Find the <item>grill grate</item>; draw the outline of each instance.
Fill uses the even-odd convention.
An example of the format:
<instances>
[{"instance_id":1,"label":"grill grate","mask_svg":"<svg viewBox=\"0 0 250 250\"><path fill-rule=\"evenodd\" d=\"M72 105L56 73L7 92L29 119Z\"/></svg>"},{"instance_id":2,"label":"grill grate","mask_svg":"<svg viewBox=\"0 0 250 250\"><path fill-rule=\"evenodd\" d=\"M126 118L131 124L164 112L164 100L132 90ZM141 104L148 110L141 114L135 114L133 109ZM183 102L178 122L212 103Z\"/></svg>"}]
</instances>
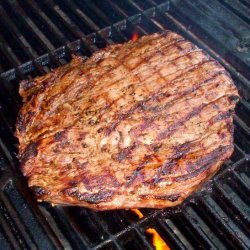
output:
<instances>
[{"instance_id":1,"label":"grill grate","mask_svg":"<svg viewBox=\"0 0 250 250\"><path fill-rule=\"evenodd\" d=\"M12 248L19 249L29 248L52 249L153 249L150 237L146 232L146 228L155 228L169 246L174 249L220 248L247 249L250 245L250 192L249 188L250 180L249 164L250 156L250 122L249 43L249 4L243 0L177 1L148 0L106 1L55 0L39 1L30 0L14 1L2 0L0 6L0 81L0 212L0 241L4 249ZM171 29L181 34L205 50L224 65L230 72L241 93L242 98L237 106L235 120L235 151L230 160L226 162L219 173L199 192L195 194L180 207L162 210L142 209L144 216L140 221L131 211L117 211L95 212L83 208L71 207L52 207L47 204L38 205L36 202L17 168L16 148L17 142L13 135L16 116L21 103L17 90L19 81L44 74L52 69L68 62L71 58L71 54L77 54L88 58L93 52L110 44L130 40L135 30L140 36L165 29Z\"/></svg>"}]
</instances>

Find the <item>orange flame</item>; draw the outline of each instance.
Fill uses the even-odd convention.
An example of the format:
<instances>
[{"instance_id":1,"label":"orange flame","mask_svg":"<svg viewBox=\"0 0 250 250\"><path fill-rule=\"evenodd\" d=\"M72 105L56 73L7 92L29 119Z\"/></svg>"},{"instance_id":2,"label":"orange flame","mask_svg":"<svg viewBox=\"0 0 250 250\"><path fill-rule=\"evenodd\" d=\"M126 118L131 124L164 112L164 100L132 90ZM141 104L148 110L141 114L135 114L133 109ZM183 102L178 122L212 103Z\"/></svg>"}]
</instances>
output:
<instances>
[{"instance_id":1,"label":"orange flame","mask_svg":"<svg viewBox=\"0 0 250 250\"><path fill-rule=\"evenodd\" d=\"M131 209L131 211L135 213L138 217L140 219L144 217L144 216L141 212L140 210L136 209Z\"/></svg>"},{"instance_id":2,"label":"orange flame","mask_svg":"<svg viewBox=\"0 0 250 250\"><path fill-rule=\"evenodd\" d=\"M152 243L156 250L170 250L170 248L165 242L154 228L149 228L145 231L148 233L152 235Z\"/></svg>"},{"instance_id":3,"label":"orange flame","mask_svg":"<svg viewBox=\"0 0 250 250\"><path fill-rule=\"evenodd\" d=\"M156 250L171 250L170 248L154 228L149 228L145 231L148 233L152 235L152 243ZM142 219L144 216L140 210L138 209L131 209L131 211L135 213L138 217L140 219Z\"/></svg>"},{"instance_id":4,"label":"orange flame","mask_svg":"<svg viewBox=\"0 0 250 250\"><path fill-rule=\"evenodd\" d=\"M132 40L133 42L137 41L138 37L138 33L136 32L134 32L132 36Z\"/></svg>"}]
</instances>

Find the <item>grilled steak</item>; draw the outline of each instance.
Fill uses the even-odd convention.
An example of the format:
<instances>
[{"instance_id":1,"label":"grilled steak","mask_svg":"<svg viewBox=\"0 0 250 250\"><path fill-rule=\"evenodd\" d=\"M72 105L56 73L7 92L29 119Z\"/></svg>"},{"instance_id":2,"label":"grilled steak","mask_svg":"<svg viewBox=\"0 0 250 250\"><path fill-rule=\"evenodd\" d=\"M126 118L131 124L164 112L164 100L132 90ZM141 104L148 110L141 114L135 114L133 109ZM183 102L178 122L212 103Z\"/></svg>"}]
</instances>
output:
<instances>
[{"instance_id":1,"label":"grilled steak","mask_svg":"<svg viewBox=\"0 0 250 250\"><path fill-rule=\"evenodd\" d=\"M177 34L169 31L142 37L137 41L110 46L95 53L87 60L75 56L70 63L32 81L21 81L20 91L24 104L19 114L16 133L20 143L19 149L22 173L27 177L29 186L33 189L39 201L46 201L56 204L78 205L99 210L142 207L160 208L178 205L191 193L199 188L201 184L215 174L225 160L229 158L233 151L233 129L232 116L238 97L238 93L229 75L221 65L190 42Z\"/></svg>"}]
</instances>

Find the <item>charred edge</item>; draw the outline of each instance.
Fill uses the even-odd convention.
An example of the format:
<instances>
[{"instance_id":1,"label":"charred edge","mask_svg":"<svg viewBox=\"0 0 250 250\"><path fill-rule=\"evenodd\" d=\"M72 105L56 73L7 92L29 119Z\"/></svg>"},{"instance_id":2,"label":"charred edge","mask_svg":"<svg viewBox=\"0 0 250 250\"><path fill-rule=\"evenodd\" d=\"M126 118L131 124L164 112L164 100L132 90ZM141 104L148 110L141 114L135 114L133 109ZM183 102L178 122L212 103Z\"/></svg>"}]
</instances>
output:
<instances>
[{"instance_id":1,"label":"charred edge","mask_svg":"<svg viewBox=\"0 0 250 250\"><path fill-rule=\"evenodd\" d=\"M17 120L16 125L17 128L20 133L25 133L26 129L25 123L25 119L23 115L22 116L21 112L19 112Z\"/></svg>"},{"instance_id":2,"label":"charred edge","mask_svg":"<svg viewBox=\"0 0 250 250\"><path fill-rule=\"evenodd\" d=\"M45 195L48 195L50 192L44 189L43 187L39 186L32 186L31 188L34 193L36 196L37 197L39 198Z\"/></svg>"},{"instance_id":3,"label":"charred edge","mask_svg":"<svg viewBox=\"0 0 250 250\"><path fill-rule=\"evenodd\" d=\"M173 31L169 30L162 30L164 31L160 31L156 33L163 37L166 37Z\"/></svg>"},{"instance_id":4,"label":"charred edge","mask_svg":"<svg viewBox=\"0 0 250 250\"><path fill-rule=\"evenodd\" d=\"M35 114L36 113L32 111L28 111L26 117L26 124L28 124L34 116Z\"/></svg>"},{"instance_id":5,"label":"charred edge","mask_svg":"<svg viewBox=\"0 0 250 250\"><path fill-rule=\"evenodd\" d=\"M180 197L180 195L178 194L176 195L164 195L160 196L162 195L157 196L159 195L153 196L153 198L163 200L167 200L173 202L177 201Z\"/></svg>"},{"instance_id":6,"label":"charred edge","mask_svg":"<svg viewBox=\"0 0 250 250\"><path fill-rule=\"evenodd\" d=\"M34 157L38 154L37 147L38 146L36 142L31 142L25 149L23 154L21 156L21 163L22 165L26 163L30 158Z\"/></svg>"},{"instance_id":7,"label":"charred edge","mask_svg":"<svg viewBox=\"0 0 250 250\"><path fill-rule=\"evenodd\" d=\"M226 146L220 147L213 151L205 157L196 162L191 165L189 165L189 169L193 169L194 167L198 165L202 165L202 167L188 174L174 178L176 182L180 182L193 178L197 176L201 173L205 171L209 168L214 165L214 162L220 158L226 152L231 150L233 146L231 145Z\"/></svg>"},{"instance_id":8,"label":"charred edge","mask_svg":"<svg viewBox=\"0 0 250 250\"><path fill-rule=\"evenodd\" d=\"M234 95L230 96L229 95L229 100L236 103L238 102L240 98L238 97L240 96Z\"/></svg>"},{"instance_id":9,"label":"charred edge","mask_svg":"<svg viewBox=\"0 0 250 250\"><path fill-rule=\"evenodd\" d=\"M21 82L20 85L22 90L25 91L29 90L29 89L34 87L35 86L35 82L33 81L32 81L25 80Z\"/></svg>"},{"instance_id":10,"label":"charred edge","mask_svg":"<svg viewBox=\"0 0 250 250\"><path fill-rule=\"evenodd\" d=\"M93 204L97 204L101 202L105 202L111 200L114 194L114 191L108 191L110 190L105 191L101 191L97 193L92 194L90 193L81 193L77 191L75 191L71 192L70 190L66 190L64 193L72 197L77 198L77 200L82 201L84 201Z\"/></svg>"},{"instance_id":11,"label":"charred edge","mask_svg":"<svg viewBox=\"0 0 250 250\"><path fill-rule=\"evenodd\" d=\"M21 114L21 112L19 113L16 125L18 130L19 130L20 133L25 133L26 127L26 125L30 123L30 122L33 118L35 114L36 113L32 111L28 111L25 115Z\"/></svg>"},{"instance_id":12,"label":"charred edge","mask_svg":"<svg viewBox=\"0 0 250 250\"><path fill-rule=\"evenodd\" d=\"M234 112L234 110L229 110L224 112L223 112L215 116L209 123L209 125L211 125L215 123L220 121L225 120L228 118L230 118Z\"/></svg>"}]
</instances>

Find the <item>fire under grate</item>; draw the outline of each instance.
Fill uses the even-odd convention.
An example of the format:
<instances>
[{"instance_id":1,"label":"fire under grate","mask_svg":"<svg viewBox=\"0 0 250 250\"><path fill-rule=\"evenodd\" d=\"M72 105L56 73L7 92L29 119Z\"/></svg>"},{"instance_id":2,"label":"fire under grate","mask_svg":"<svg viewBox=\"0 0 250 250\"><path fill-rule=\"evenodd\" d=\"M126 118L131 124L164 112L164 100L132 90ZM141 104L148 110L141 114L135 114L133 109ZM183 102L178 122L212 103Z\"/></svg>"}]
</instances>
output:
<instances>
[{"instance_id":1,"label":"fire under grate","mask_svg":"<svg viewBox=\"0 0 250 250\"><path fill-rule=\"evenodd\" d=\"M147 228L154 228L171 249L248 249L250 245L250 173L249 169L250 151L250 74L250 59L249 42L250 38L249 19L250 4L246 1L217 0L207 1L163 1L159 0L97 1L64 0L30 1L32 0L12 1L3 0L0 4L0 150L0 240L2 249L132 249L154 249L150 234L146 233ZM140 220L133 211L120 210L116 211L96 212L87 209L74 207L52 207L47 204L37 204L18 168L17 151L17 142L13 134L15 129L15 121L21 102L17 91L19 82L24 79L30 79L36 76L45 74L54 68L69 62L73 53L87 58L95 51L110 44L129 41L136 32L139 36L169 29L181 34L205 50L224 65L231 74L239 90L242 97L236 109L235 122L235 150L231 159L224 164L220 172L200 191L193 195L182 205L176 208L158 210L148 209L140 209L144 216Z\"/></svg>"}]
</instances>

